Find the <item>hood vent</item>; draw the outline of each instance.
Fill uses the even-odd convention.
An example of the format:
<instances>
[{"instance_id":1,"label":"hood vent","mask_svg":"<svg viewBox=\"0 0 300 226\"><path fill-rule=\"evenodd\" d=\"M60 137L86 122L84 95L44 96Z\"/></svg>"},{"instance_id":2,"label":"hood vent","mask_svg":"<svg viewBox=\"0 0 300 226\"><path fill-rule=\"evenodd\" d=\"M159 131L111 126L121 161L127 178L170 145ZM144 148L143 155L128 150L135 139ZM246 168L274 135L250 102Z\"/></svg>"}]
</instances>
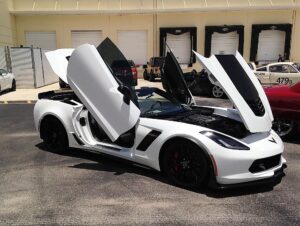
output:
<instances>
[{"instance_id":1,"label":"hood vent","mask_svg":"<svg viewBox=\"0 0 300 226\"><path fill-rule=\"evenodd\" d=\"M247 101L248 104L251 109L256 116L263 116L265 113L265 109L261 100L259 99L261 98L258 98L254 101Z\"/></svg>"}]
</instances>

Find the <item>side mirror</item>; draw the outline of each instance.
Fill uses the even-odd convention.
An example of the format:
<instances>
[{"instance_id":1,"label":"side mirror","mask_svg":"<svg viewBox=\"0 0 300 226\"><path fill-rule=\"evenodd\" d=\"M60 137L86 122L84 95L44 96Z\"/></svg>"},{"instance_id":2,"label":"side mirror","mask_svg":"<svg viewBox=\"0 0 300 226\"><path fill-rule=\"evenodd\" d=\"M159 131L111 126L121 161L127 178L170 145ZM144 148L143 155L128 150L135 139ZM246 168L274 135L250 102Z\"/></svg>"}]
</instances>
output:
<instances>
[{"instance_id":1,"label":"side mirror","mask_svg":"<svg viewBox=\"0 0 300 226\"><path fill-rule=\"evenodd\" d=\"M131 93L130 89L126 86L119 86L118 89L123 95L123 99L124 103L126 103L128 105L130 104L131 94Z\"/></svg>"}]
</instances>

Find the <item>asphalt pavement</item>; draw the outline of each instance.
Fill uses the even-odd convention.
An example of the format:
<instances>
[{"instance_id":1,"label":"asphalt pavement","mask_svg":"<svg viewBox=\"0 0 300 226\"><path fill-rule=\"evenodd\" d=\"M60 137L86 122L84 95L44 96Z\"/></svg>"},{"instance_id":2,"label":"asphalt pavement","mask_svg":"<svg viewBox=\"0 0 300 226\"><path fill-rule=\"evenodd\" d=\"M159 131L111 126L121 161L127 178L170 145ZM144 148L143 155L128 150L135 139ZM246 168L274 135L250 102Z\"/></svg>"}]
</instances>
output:
<instances>
[{"instance_id":1,"label":"asphalt pavement","mask_svg":"<svg viewBox=\"0 0 300 226\"><path fill-rule=\"evenodd\" d=\"M160 173L124 162L111 159L101 155L92 154L79 150L73 150L69 155L59 155L51 152L44 147L34 127L32 114L33 104L1 104L0 110L0 225L116 225L148 225L152 224L175 225L299 225L300 219L300 154L299 135L293 139L285 143L285 155L288 165L286 174L281 183L273 188L265 187L246 188L221 191L217 191L206 189L195 191L180 188L168 183ZM229 105L225 100L214 100L209 98L196 98L207 106L214 101Z\"/></svg>"}]
</instances>

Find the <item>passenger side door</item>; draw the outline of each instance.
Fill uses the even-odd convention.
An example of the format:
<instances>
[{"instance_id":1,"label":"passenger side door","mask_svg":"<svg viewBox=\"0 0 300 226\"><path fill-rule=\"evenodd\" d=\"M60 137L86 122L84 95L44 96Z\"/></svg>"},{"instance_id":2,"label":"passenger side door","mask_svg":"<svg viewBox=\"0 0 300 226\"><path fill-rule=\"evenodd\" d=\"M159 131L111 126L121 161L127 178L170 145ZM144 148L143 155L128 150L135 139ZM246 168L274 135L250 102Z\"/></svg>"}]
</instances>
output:
<instances>
[{"instance_id":1,"label":"passenger side door","mask_svg":"<svg viewBox=\"0 0 300 226\"><path fill-rule=\"evenodd\" d=\"M278 65L273 65L269 66L270 76L270 82L273 84L279 84L286 85L290 84L290 80L289 77L290 75L288 65L284 64L276 64Z\"/></svg>"}]
</instances>

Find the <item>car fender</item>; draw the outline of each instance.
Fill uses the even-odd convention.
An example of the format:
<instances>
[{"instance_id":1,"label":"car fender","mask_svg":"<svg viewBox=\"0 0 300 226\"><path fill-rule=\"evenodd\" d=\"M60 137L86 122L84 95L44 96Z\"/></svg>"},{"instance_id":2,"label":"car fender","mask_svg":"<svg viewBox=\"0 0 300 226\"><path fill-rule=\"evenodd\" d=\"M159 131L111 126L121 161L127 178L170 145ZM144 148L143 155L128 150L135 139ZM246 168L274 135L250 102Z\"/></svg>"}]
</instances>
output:
<instances>
[{"instance_id":1,"label":"car fender","mask_svg":"<svg viewBox=\"0 0 300 226\"><path fill-rule=\"evenodd\" d=\"M70 105L59 101L47 100L48 99L43 99L37 101L34 108L34 118L35 126L37 131L40 132L40 126L41 122L45 117L50 115L56 117L63 125L68 135L69 143L70 146L77 146L77 143L73 137L74 129L72 121L73 106Z\"/></svg>"}]
</instances>

